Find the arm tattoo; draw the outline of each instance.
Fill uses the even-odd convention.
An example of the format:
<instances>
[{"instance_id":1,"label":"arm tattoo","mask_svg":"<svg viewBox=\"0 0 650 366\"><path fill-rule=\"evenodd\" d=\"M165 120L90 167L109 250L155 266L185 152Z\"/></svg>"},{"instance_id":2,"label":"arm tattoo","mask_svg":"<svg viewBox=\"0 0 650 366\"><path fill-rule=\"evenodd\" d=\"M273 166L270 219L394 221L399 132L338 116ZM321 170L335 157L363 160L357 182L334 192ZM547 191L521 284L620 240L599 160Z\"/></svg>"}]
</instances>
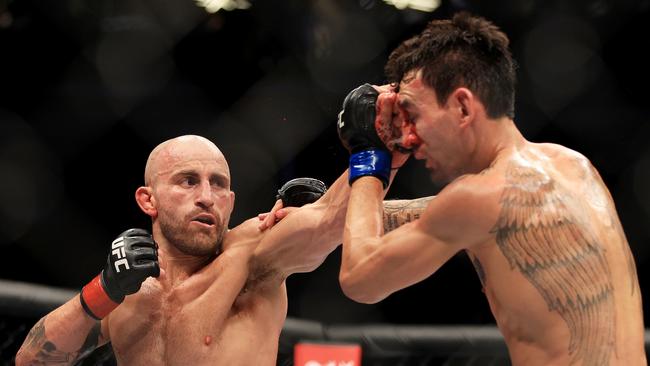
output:
<instances>
[{"instance_id":1,"label":"arm tattoo","mask_svg":"<svg viewBox=\"0 0 650 366\"><path fill-rule=\"evenodd\" d=\"M506 184L501 199L501 213L491 232L496 234L496 242L512 268L520 271L542 295L550 311L558 312L567 324L570 333L569 350L572 365L582 359L581 365L607 365L615 343L615 316L612 278L608 262L604 255L605 250L576 212L575 208L580 206L571 203L572 197L570 193L556 186L555 181L537 169L512 164L506 172Z\"/></svg>"},{"instance_id":2,"label":"arm tattoo","mask_svg":"<svg viewBox=\"0 0 650 366\"><path fill-rule=\"evenodd\" d=\"M24 347L25 351L30 350L36 352L34 358L29 365L67 365L71 364L82 356L89 354L97 347L101 331L101 323L97 322L90 331L88 335L80 349L76 351L69 352L58 350L56 345L51 341L46 338L45 331L44 318L41 318L32 329L26 338Z\"/></svg>"},{"instance_id":3,"label":"arm tattoo","mask_svg":"<svg viewBox=\"0 0 650 366\"><path fill-rule=\"evenodd\" d=\"M434 196L430 196L412 200L403 200L385 201L383 202L384 208L383 220L384 226L384 232L386 233L395 229L400 226L412 221L419 219L422 213Z\"/></svg>"}]
</instances>

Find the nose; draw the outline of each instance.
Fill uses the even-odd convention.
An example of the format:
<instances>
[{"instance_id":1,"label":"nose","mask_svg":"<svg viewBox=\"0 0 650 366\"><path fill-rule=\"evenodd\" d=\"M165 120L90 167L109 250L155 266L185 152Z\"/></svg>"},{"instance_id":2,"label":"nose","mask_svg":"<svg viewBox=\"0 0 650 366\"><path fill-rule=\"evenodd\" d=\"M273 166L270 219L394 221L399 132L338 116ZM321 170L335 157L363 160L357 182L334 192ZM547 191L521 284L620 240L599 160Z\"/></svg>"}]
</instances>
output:
<instances>
[{"instance_id":1,"label":"nose","mask_svg":"<svg viewBox=\"0 0 650 366\"><path fill-rule=\"evenodd\" d=\"M417 149L421 143L420 137L416 134L414 124L408 122L404 122L401 127L402 133L402 144L405 148L410 149Z\"/></svg>"},{"instance_id":2,"label":"nose","mask_svg":"<svg viewBox=\"0 0 650 366\"><path fill-rule=\"evenodd\" d=\"M206 181L201 183L198 187L198 190L196 198L196 205L206 208L213 206L214 200L212 193L212 188L210 182Z\"/></svg>"}]
</instances>

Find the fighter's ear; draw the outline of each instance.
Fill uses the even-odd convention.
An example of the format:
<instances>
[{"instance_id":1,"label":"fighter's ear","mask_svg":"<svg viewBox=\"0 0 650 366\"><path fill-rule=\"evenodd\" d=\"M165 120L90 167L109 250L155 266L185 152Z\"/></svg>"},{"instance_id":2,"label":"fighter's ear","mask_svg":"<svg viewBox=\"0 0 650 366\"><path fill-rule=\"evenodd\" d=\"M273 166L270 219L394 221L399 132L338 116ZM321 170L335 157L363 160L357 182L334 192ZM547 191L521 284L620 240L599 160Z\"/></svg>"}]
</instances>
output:
<instances>
[{"instance_id":1,"label":"fighter's ear","mask_svg":"<svg viewBox=\"0 0 650 366\"><path fill-rule=\"evenodd\" d=\"M153 188L146 186L141 186L136 190L135 194L135 198L138 205L142 211L153 219L155 219L157 215L156 200L153 194Z\"/></svg>"},{"instance_id":2,"label":"fighter's ear","mask_svg":"<svg viewBox=\"0 0 650 366\"><path fill-rule=\"evenodd\" d=\"M235 197L235 193L232 191L230 191L230 210L229 215L231 214L234 208Z\"/></svg>"},{"instance_id":3,"label":"fighter's ear","mask_svg":"<svg viewBox=\"0 0 650 366\"><path fill-rule=\"evenodd\" d=\"M449 98L450 106L456 110L459 118L460 127L468 126L475 118L477 110L476 99L472 92L468 88L460 87L453 91Z\"/></svg>"}]
</instances>

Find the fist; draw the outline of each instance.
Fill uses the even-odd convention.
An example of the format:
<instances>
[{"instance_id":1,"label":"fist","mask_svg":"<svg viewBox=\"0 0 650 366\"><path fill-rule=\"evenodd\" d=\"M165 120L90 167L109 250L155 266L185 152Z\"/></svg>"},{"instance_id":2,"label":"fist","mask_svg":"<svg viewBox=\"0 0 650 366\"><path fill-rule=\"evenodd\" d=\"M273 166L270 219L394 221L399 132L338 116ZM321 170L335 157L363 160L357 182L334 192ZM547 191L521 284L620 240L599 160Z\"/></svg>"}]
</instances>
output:
<instances>
[{"instance_id":1,"label":"fist","mask_svg":"<svg viewBox=\"0 0 650 366\"><path fill-rule=\"evenodd\" d=\"M102 273L102 281L105 288L106 292L112 300L119 303L123 300L125 295L133 294L139 290L142 283L148 277L158 277L160 273L158 259L157 246L152 237L146 230L140 229L129 229L121 234L112 242L111 251L107 259L106 265Z\"/></svg>"},{"instance_id":2,"label":"fist","mask_svg":"<svg viewBox=\"0 0 650 366\"><path fill-rule=\"evenodd\" d=\"M300 207L306 204L314 202L324 195L327 190L326 185L320 180L313 178L306 177L304 178L295 178L285 183L278 191L276 198L282 200L283 207Z\"/></svg>"},{"instance_id":3,"label":"fist","mask_svg":"<svg viewBox=\"0 0 650 366\"><path fill-rule=\"evenodd\" d=\"M399 106L397 95L394 91L394 87L387 85L378 87L381 92L377 99L377 116L375 122L375 127L377 134L384 144L392 154L393 168L400 168L408 158L413 150L417 147L419 140L415 134L413 123L410 120L407 112Z\"/></svg>"},{"instance_id":4,"label":"fist","mask_svg":"<svg viewBox=\"0 0 650 366\"><path fill-rule=\"evenodd\" d=\"M350 153L357 153L365 150L376 149L386 149L375 128L376 110L376 104L379 93L369 84L363 84L350 92L343 101L343 108L339 115L337 126L339 137L342 143Z\"/></svg>"},{"instance_id":5,"label":"fist","mask_svg":"<svg viewBox=\"0 0 650 366\"><path fill-rule=\"evenodd\" d=\"M379 92L369 84L363 84L350 92L346 97L343 104L343 109L339 115L337 126L339 136L342 143L350 152L349 169L349 183L351 184L361 176L373 176L380 179L385 189L389 184L391 165L391 157L390 153L378 135L375 125L376 113L376 105Z\"/></svg>"},{"instance_id":6,"label":"fist","mask_svg":"<svg viewBox=\"0 0 650 366\"><path fill-rule=\"evenodd\" d=\"M146 230L138 229L131 229L124 232L112 242L111 249L105 268L83 288L79 297L82 307L86 313L94 319L101 320L117 307L124 300L125 296L137 292L146 278L151 276L158 277L160 273L158 259L157 246L152 237Z\"/></svg>"}]
</instances>

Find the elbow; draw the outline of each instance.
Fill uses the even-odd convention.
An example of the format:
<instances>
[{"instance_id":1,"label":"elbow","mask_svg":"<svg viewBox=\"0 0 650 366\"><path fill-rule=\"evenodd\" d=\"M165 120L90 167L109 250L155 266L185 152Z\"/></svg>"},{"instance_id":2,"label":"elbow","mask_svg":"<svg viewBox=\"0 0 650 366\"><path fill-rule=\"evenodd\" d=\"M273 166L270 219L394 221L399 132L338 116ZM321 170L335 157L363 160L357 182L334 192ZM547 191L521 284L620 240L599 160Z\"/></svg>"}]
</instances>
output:
<instances>
[{"instance_id":1,"label":"elbow","mask_svg":"<svg viewBox=\"0 0 650 366\"><path fill-rule=\"evenodd\" d=\"M382 300L386 296L381 296L372 292L370 286L364 283L357 277L355 278L354 274L349 272L341 271L339 278L339 282L344 295L356 302L367 304L373 304Z\"/></svg>"},{"instance_id":2,"label":"elbow","mask_svg":"<svg viewBox=\"0 0 650 366\"><path fill-rule=\"evenodd\" d=\"M15 357L14 364L17 366L27 365L30 363L31 359L26 356L23 348L21 348L17 353Z\"/></svg>"}]
</instances>

